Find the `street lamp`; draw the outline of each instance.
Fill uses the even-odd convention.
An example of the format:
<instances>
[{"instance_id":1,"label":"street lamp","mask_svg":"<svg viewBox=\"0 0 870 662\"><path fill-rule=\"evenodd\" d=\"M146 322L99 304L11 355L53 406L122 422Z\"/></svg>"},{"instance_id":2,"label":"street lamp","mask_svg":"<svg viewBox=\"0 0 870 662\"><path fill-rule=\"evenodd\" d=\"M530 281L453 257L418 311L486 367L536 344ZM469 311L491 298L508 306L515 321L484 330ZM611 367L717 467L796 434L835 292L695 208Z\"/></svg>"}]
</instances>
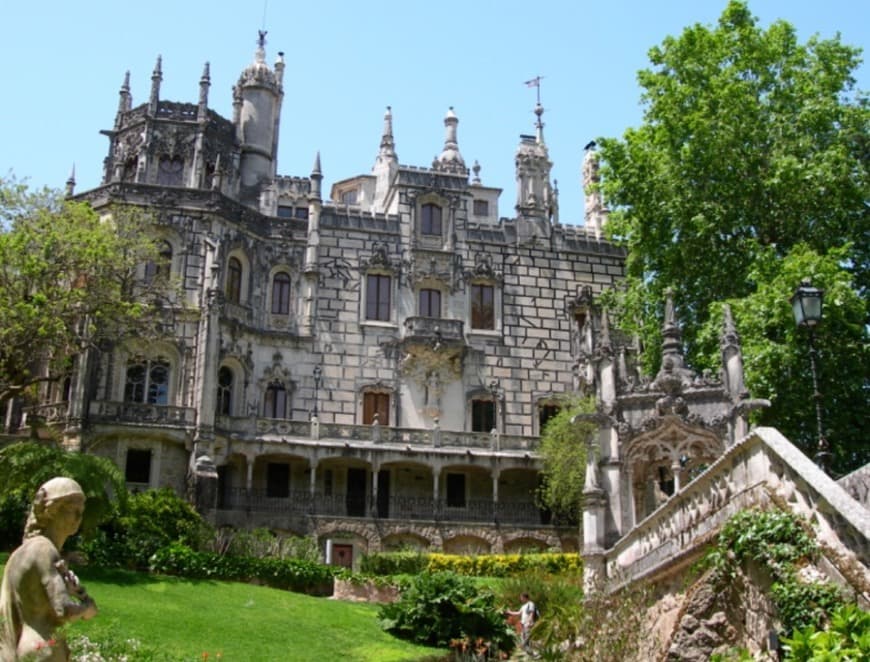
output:
<instances>
[{"instance_id":1,"label":"street lamp","mask_svg":"<svg viewBox=\"0 0 870 662\"><path fill-rule=\"evenodd\" d=\"M820 322L822 317L823 291L811 286L810 280L804 280L790 299L796 323L800 327L806 327L809 332L809 350L813 388L813 396L815 403L818 443L815 461L826 473L830 473L830 462L832 457L828 441L824 436L822 418L822 395L819 390L816 364L817 360L817 351L815 345L815 328Z\"/></svg>"},{"instance_id":2,"label":"street lamp","mask_svg":"<svg viewBox=\"0 0 870 662\"><path fill-rule=\"evenodd\" d=\"M321 382L321 377L322 371L321 367L318 365L313 368L313 374L315 387L314 394L314 405L312 415L312 417L316 419L318 416L318 405L319 389Z\"/></svg>"}]
</instances>

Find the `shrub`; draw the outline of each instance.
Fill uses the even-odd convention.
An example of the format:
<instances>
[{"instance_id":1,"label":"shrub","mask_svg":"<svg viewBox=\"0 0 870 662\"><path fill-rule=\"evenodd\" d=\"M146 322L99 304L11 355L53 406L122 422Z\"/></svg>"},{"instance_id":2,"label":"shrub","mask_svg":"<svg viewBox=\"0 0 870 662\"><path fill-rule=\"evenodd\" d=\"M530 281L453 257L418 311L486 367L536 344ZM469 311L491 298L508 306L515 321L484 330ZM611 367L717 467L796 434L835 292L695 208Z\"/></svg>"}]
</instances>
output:
<instances>
[{"instance_id":1,"label":"shrub","mask_svg":"<svg viewBox=\"0 0 870 662\"><path fill-rule=\"evenodd\" d=\"M478 655L495 656L502 652L510 653L514 646L514 637L495 601L495 597L490 591L481 591L473 581L450 572L421 573L411 579L397 602L380 606L378 617L383 629L398 637L421 644L442 647L451 646L455 649L464 650L474 649Z\"/></svg>"},{"instance_id":2,"label":"shrub","mask_svg":"<svg viewBox=\"0 0 870 662\"><path fill-rule=\"evenodd\" d=\"M93 563L107 567L116 566L141 569L148 569L150 557L159 549L173 543L180 543L198 549L205 539L211 536L210 528L192 506L170 489L164 488L130 495L125 506L116 509L111 519L100 527L96 534L82 545L82 549Z\"/></svg>"},{"instance_id":3,"label":"shrub","mask_svg":"<svg viewBox=\"0 0 870 662\"><path fill-rule=\"evenodd\" d=\"M809 662L813 660L870 660L870 612L863 611L856 604L840 606L832 612L829 627L825 630L818 630L812 625L796 630L790 638L783 638L783 647L786 653L786 659L798 662Z\"/></svg>"},{"instance_id":4,"label":"shrub","mask_svg":"<svg viewBox=\"0 0 870 662\"><path fill-rule=\"evenodd\" d=\"M361 572L369 574L382 576L403 574L414 575L421 573L426 569L429 557L426 553L414 551L403 551L399 552L375 553L363 555L360 564Z\"/></svg>"},{"instance_id":5,"label":"shrub","mask_svg":"<svg viewBox=\"0 0 870 662\"><path fill-rule=\"evenodd\" d=\"M363 558L361 571L375 575L416 574L425 571L432 573L441 572L452 572L459 575L482 577L506 577L533 570L548 573L575 572L582 569L582 560L578 554L546 553L514 554L491 554L471 556L435 553L413 552L389 552L370 554Z\"/></svg>"}]
</instances>

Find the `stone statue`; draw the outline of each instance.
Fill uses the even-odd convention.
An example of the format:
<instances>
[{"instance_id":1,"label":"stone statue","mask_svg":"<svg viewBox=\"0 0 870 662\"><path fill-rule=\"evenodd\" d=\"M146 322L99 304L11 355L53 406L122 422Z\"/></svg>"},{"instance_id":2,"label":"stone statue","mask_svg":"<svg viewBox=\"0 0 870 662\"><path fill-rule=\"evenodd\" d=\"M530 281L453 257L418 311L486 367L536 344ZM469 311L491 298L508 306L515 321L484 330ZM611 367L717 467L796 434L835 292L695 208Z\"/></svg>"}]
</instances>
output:
<instances>
[{"instance_id":1,"label":"stone statue","mask_svg":"<svg viewBox=\"0 0 870 662\"><path fill-rule=\"evenodd\" d=\"M70 478L57 477L46 482L37 490L25 528L23 543L11 554L5 567L0 595L0 662L13 662L21 659L44 661L69 661L70 654L66 641L54 631L66 623L80 619L93 618L98 608L59 554L66 539L77 531L81 523L86 498L79 484Z\"/></svg>"}]
</instances>

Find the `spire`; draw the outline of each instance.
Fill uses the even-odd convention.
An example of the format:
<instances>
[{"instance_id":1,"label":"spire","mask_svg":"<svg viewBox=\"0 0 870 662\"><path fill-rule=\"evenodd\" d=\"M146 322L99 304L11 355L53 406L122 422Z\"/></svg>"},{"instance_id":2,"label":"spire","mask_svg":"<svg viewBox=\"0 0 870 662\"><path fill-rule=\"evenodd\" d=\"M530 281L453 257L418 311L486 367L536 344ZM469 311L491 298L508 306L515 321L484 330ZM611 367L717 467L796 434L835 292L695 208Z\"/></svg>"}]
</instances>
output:
<instances>
[{"instance_id":1,"label":"spire","mask_svg":"<svg viewBox=\"0 0 870 662\"><path fill-rule=\"evenodd\" d=\"M544 112L543 106L538 102L535 107L534 112L537 118L535 125L536 131L536 143L539 145L544 145L544 141L543 130L544 124L542 121L542 116Z\"/></svg>"},{"instance_id":2,"label":"spire","mask_svg":"<svg viewBox=\"0 0 870 662\"><path fill-rule=\"evenodd\" d=\"M321 167L320 153L318 149L310 177L311 181L311 197L318 200L321 199L321 184L323 177Z\"/></svg>"},{"instance_id":3,"label":"spire","mask_svg":"<svg viewBox=\"0 0 870 662\"><path fill-rule=\"evenodd\" d=\"M119 99L118 114L130 111L132 104L132 100L130 92L130 72L128 69L125 74L119 94Z\"/></svg>"},{"instance_id":4,"label":"spire","mask_svg":"<svg viewBox=\"0 0 870 662\"><path fill-rule=\"evenodd\" d=\"M75 164L73 163L70 175L66 182L66 186L65 191L66 197L71 197L74 195L74 191L76 182L75 177Z\"/></svg>"},{"instance_id":5,"label":"spire","mask_svg":"<svg viewBox=\"0 0 870 662\"><path fill-rule=\"evenodd\" d=\"M158 55L154 70L153 70L151 79L152 81L151 90L149 100L149 114L154 115L157 113L160 90L160 85L162 81L162 57Z\"/></svg>"},{"instance_id":6,"label":"spire","mask_svg":"<svg viewBox=\"0 0 870 662\"><path fill-rule=\"evenodd\" d=\"M378 161L387 160L397 161L398 157L395 151L395 146L393 134L391 106L387 106L384 116L384 123L382 137L379 150Z\"/></svg>"},{"instance_id":7,"label":"spire","mask_svg":"<svg viewBox=\"0 0 870 662\"><path fill-rule=\"evenodd\" d=\"M208 61L204 65L203 72L199 84L199 98L197 119L201 121L205 119L207 115L208 101L208 96L210 85L210 65Z\"/></svg>"},{"instance_id":8,"label":"spire","mask_svg":"<svg viewBox=\"0 0 870 662\"><path fill-rule=\"evenodd\" d=\"M442 152L433 165L434 169L457 174L467 174L467 169L459 149L457 137L457 128L459 121L451 105L448 110L444 118L445 132L445 142Z\"/></svg>"}]
</instances>

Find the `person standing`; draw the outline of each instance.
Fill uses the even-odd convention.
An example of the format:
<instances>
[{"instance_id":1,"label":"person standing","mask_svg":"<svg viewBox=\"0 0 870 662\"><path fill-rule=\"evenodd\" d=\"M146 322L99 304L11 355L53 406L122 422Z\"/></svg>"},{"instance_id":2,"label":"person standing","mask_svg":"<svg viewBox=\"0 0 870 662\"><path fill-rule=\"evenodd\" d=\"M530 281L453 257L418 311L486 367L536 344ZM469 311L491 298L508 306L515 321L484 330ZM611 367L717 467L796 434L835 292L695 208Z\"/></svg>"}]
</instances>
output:
<instances>
[{"instance_id":1,"label":"person standing","mask_svg":"<svg viewBox=\"0 0 870 662\"><path fill-rule=\"evenodd\" d=\"M521 632L521 645L526 652L530 652L530 637L531 631L537 620L538 614L537 608L527 592L523 592L520 597L523 604L517 611L507 610L508 615L517 616L520 618Z\"/></svg>"}]
</instances>

